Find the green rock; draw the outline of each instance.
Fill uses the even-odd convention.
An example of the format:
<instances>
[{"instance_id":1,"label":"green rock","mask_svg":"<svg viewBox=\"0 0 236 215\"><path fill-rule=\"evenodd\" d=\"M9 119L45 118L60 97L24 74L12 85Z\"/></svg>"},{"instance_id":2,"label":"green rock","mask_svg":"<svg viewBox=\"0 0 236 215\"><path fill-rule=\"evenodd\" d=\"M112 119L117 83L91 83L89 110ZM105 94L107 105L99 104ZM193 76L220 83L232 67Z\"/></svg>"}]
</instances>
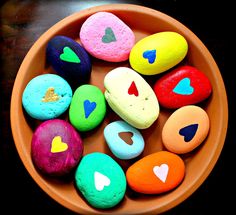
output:
<instances>
[{"instance_id":1,"label":"green rock","mask_svg":"<svg viewBox=\"0 0 236 215\"><path fill-rule=\"evenodd\" d=\"M102 208L102 209L114 207L116 205L123 199L126 189L126 178L124 173L122 169L117 162L107 155L99 152L95 152L87 155L83 157L76 171L75 178L76 186L80 191L88 202L91 205L96 208Z\"/></svg>"},{"instance_id":2,"label":"green rock","mask_svg":"<svg viewBox=\"0 0 236 215\"><path fill-rule=\"evenodd\" d=\"M87 84L81 86L77 88L72 98L69 111L69 118L71 123L77 130L82 131L88 131L93 129L99 125L102 121L103 120L106 113L106 103L105 98L101 90L97 87L92 85Z\"/></svg>"}]
</instances>

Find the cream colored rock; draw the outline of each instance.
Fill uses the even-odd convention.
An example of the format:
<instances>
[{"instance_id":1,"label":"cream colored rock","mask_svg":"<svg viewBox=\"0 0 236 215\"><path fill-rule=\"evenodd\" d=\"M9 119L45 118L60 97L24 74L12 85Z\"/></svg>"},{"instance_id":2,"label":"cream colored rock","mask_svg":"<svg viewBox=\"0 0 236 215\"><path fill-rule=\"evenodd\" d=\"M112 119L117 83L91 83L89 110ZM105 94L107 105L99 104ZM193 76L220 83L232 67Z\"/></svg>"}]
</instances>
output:
<instances>
[{"instance_id":1,"label":"cream colored rock","mask_svg":"<svg viewBox=\"0 0 236 215\"><path fill-rule=\"evenodd\" d=\"M124 120L134 127L141 129L145 129L151 126L158 117L159 115L159 104L154 92L151 87L138 73L131 69L126 67L119 67L109 72L105 77L104 81L104 85L106 89L105 93L105 97L110 107Z\"/></svg>"}]
</instances>

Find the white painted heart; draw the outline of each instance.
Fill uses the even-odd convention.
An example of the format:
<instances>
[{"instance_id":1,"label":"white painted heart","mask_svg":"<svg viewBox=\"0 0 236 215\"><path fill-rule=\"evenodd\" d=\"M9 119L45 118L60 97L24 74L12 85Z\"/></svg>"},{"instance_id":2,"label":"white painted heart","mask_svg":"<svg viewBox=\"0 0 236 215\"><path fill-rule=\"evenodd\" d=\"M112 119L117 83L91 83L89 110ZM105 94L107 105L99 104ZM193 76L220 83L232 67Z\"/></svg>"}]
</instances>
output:
<instances>
[{"instance_id":1,"label":"white painted heart","mask_svg":"<svg viewBox=\"0 0 236 215\"><path fill-rule=\"evenodd\" d=\"M164 183L165 183L168 173L169 169L169 166L166 164L162 164L159 166L154 166L153 171L156 176Z\"/></svg>"},{"instance_id":2,"label":"white painted heart","mask_svg":"<svg viewBox=\"0 0 236 215\"><path fill-rule=\"evenodd\" d=\"M94 178L95 186L96 190L101 191L103 190L105 186L109 186L110 184L110 179L106 176L96 171L94 173Z\"/></svg>"}]
</instances>

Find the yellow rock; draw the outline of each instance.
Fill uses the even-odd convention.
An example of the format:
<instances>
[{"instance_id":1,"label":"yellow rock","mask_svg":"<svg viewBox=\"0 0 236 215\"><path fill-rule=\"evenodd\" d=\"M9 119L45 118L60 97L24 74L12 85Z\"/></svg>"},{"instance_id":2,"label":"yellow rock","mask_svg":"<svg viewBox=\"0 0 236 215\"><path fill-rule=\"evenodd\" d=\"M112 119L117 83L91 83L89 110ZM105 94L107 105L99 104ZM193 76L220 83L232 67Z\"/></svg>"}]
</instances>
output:
<instances>
[{"instance_id":1,"label":"yellow rock","mask_svg":"<svg viewBox=\"0 0 236 215\"><path fill-rule=\"evenodd\" d=\"M183 36L175 32L167 31L165 32L160 32L146 37L137 42L132 49L130 53L129 59L131 67L138 72L145 75L153 75L161 73L173 67L182 61L185 57L187 53L188 49L188 45L186 40Z\"/></svg>"}]
</instances>

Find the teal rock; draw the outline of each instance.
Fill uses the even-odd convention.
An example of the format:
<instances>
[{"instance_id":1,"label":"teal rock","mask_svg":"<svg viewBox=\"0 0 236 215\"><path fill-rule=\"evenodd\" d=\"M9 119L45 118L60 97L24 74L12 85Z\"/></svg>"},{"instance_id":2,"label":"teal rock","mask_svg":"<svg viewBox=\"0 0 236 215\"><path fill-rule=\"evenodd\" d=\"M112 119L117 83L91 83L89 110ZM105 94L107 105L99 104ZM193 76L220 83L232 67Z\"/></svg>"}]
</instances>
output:
<instances>
[{"instance_id":1,"label":"teal rock","mask_svg":"<svg viewBox=\"0 0 236 215\"><path fill-rule=\"evenodd\" d=\"M106 112L106 101L104 96L101 90L97 87L93 85L86 84L79 87L78 87L73 96L72 99L69 110L69 118L72 125L79 131L88 131L93 129L99 125L101 123L105 116Z\"/></svg>"},{"instance_id":2,"label":"teal rock","mask_svg":"<svg viewBox=\"0 0 236 215\"><path fill-rule=\"evenodd\" d=\"M104 130L104 136L107 143L110 149L115 156L121 159L131 159L136 157L141 154L144 148L144 140L141 133L136 129L124 121L116 121L107 125Z\"/></svg>"},{"instance_id":3,"label":"teal rock","mask_svg":"<svg viewBox=\"0 0 236 215\"><path fill-rule=\"evenodd\" d=\"M121 167L109 156L102 153L97 152L88 154L82 158L81 162L77 168L75 175L75 184L76 186L85 198L89 204L96 208L102 208L102 209L114 207L116 205L123 199L126 189L126 178L124 173Z\"/></svg>"}]
</instances>

